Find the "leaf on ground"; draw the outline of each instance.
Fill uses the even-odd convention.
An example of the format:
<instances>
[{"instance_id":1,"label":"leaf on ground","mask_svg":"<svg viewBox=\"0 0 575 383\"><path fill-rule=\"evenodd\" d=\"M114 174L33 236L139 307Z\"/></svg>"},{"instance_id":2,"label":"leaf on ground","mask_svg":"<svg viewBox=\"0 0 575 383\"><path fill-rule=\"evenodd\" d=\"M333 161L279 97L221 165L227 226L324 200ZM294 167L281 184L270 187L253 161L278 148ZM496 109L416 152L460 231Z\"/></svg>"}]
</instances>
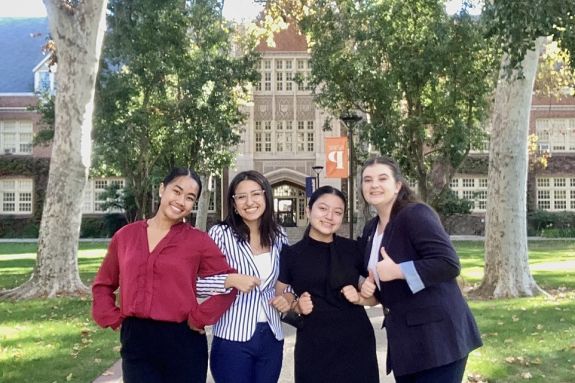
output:
<instances>
[{"instance_id":1,"label":"leaf on ground","mask_svg":"<svg viewBox=\"0 0 575 383\"><path fill-rule=\"evenodd\" d=\"M467 382L470 383L488 383L488 380L481 375L476 373L469 373L467 377Z\"/></svg>"},{"instance_id":2,"label":"leaf on ground","mask_svg":"<svg viewBox=\"0 0 575 383\"><path fill-rule=\"evenodd\" d=\"M68 382L72 380L73 376L73 374L71 373L66 376L66 381L68 381Z\"/></svg>"},{"instance_id":3,"label":"leaf on ground","mask_svg":"<svg viewBox=\"0 0 575 383\"><path fill-rule=\"evenodd\" d=\"M531 373L529 372L524 372L520 374L523 379L532 379L533 377Z\"/></svg>"}]
</instances>

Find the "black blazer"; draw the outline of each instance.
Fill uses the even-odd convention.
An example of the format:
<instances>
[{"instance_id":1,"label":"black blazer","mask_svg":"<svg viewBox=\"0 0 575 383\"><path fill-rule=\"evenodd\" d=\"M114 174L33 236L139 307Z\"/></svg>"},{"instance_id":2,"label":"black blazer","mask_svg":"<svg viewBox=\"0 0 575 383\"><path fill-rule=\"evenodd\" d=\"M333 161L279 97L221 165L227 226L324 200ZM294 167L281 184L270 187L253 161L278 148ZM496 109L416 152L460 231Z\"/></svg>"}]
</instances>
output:
<instances>
[{"instance_id":1,"label":"black blazer","mask_svg":"<svg viewBox=\"0 0 575 383\"><path fill-rule=\"evenodd\" d=\"M482 343L476 323L455 279L459 275L460 267L459 259L436 213L427 205L420 203L413 203L400 210L387 224L381 245L396 263L412 261L425 287L422 291L413 294L405 280L381 282L381 291L377 292L379 300L385 308L385 325L388 339L387 374L392 370L397 377L444 365L466 357L471 350L480 347ZM366 224L360 242L364 252L364 263L367 268L374 235L378 222L377 216Z\"/></svg>"}]
</instances>

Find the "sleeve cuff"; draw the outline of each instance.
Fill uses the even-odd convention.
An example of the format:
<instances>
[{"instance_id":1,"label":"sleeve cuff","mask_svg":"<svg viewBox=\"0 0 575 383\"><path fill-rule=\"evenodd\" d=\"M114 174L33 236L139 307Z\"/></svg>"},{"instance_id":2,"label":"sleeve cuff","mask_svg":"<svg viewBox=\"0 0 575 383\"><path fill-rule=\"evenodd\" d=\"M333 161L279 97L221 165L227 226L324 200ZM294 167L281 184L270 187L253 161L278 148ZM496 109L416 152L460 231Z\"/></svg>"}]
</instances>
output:
<instances>
[{"instance_id":1,"label":"sleeve cuff","mask_svg":"<svg viewBox=\"0 0 575 383\"><path fill-rule=\"evenodd\" d=\"M409 261L407 262L403 262L399 264L400 267L404 275L409 287L413 294L414 294L424 289L425 287L422 280L415 267L413 261Z\"/></svg>"},{"instance_id":2,"label":"sleeve cuff","mask_svg":"<svg viewBox=\"0 0 575 383\"><path fill-rule=\"evenodd\" d=\"M203 330L205 326L206 325L202 324L195 319L191 313L188 315L188 319L187 322L189 327L201 330Z\"/></svg>"},{"instance_id":3,"label":"sleeve cuff","mask_svg":"<svg viewBox=\"0 0 575 383\"><path fill-rule=\"evenodd\" d=\"M229 294L232 290L232 288L225 288L225 282L229 274L219 274L217 275L211 276L203 278L199 278L197 281L196 292L199 297L205 297L209 296L225 294Z\"/></svg>"}]
</instances>

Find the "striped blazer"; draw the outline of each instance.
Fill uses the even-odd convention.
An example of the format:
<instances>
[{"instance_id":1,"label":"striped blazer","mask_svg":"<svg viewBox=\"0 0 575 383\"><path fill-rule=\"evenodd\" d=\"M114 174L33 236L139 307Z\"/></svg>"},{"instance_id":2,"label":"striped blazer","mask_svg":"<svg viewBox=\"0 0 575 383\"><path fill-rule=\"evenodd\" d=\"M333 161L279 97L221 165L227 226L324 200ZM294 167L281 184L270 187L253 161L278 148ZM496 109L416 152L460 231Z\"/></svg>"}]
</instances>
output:
<instances>
[{"instance_id":1,"label":"striped blazer","mask_svg":"<svg viewBox=\"0 0 575 383\"><path fill-rule=\"evenodd\" d=\"M271 275L259 286L247 294L239 292L232 306L226 311L213 328L213 334L224 339L234 341L248 341L254 334L257 322L259 308L263 300L266 315L271 328L277 340L283 340L283 332L279 312L268 303L275 295L275 286L279 273L279 256L283 245L287 244L287 236L281 234L271 246L272 268ZM223 223L211 227L208 233L222 251L231 267L241 274L259 276L249 244L245 241L238 239L231 228ZM207 279L200 279L197 286L198 294L212 295L220 284L212 278Z\"/></svg>"}]
</instances>

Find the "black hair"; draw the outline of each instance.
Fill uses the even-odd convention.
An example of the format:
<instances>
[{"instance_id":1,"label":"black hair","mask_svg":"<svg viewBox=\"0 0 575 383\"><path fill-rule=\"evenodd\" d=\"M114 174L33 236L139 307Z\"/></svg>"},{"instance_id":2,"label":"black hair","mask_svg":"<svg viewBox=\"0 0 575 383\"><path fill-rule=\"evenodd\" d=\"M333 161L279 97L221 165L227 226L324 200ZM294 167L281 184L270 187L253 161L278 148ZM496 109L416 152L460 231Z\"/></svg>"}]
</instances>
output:
<instances>
[{"instance_id":1,"label":"black hair","mask_svg":"<svg viewBox=\"0 0 575 383\"><path fill-rule=\"evenodd\" d=\"M234 197L235 191L240 182L248 180L255 182L264 190L265 208L259 223L260 239L260 246L265 247L272 246L275 240L280 236L284 235L279 225L276 220L273 209L273 192L269 181L260 173L253 170L239 172L232 180L229 186L226 200L228 213L222 222L230 227L239 239L249 242L250 238L250 229L243 220L234 207Z\"/></svg>"},{"instance_id":2,"label":"black hair","mask_svg":"<svg viewBox=\"0 0 575 383\"><path fill-rule=\"evenodd\" d=\"M308 202L308 208L310 212L315 202L322 196L328 194L336 195L338 197L344 202L344 213L347 206L347 200L343 192L338 189L334 187L329 185L325 185L316 189L312 194ZM304 233L304 237L309 237L309 233L311 229L311 224L308 225Z\"/></svg>"},{"instance_id":3,"label":"black hair","mask_svg":"<svg viewBox=\"0 0 575 383\"><path fill-rule=\"evenodd\" d=\"M199 176L194 170L187 168L179 167L175 167L171 169L169 174L164 178L162 182L165 188L169 184L176 178L183 176L187 176L193 179L198 185L198 192L196 198L196 200L200 198L201 193L202 189L202 184Z\"/></svg>"},{"instance_id":4,"label":"black hair","mask_svg":"<svg viewBox=\"0 0 575 383\"><path fill-rule=\"evenodd\" d=\"M396 182L401 182L401 186L391 210L390 217L395 216L398 212L409 204L418 201L418 200L415 194L411 189L402 174L398 164L391 158L384 156L380 156L369 159L363 163L361 174L363 184L363 174L365 169L373 165L379 164L388 166L392 171L392 175ZM365 198L363 194L363 188L361 188L361 195L365 203Z\"/></svg>"}]
</instances>

